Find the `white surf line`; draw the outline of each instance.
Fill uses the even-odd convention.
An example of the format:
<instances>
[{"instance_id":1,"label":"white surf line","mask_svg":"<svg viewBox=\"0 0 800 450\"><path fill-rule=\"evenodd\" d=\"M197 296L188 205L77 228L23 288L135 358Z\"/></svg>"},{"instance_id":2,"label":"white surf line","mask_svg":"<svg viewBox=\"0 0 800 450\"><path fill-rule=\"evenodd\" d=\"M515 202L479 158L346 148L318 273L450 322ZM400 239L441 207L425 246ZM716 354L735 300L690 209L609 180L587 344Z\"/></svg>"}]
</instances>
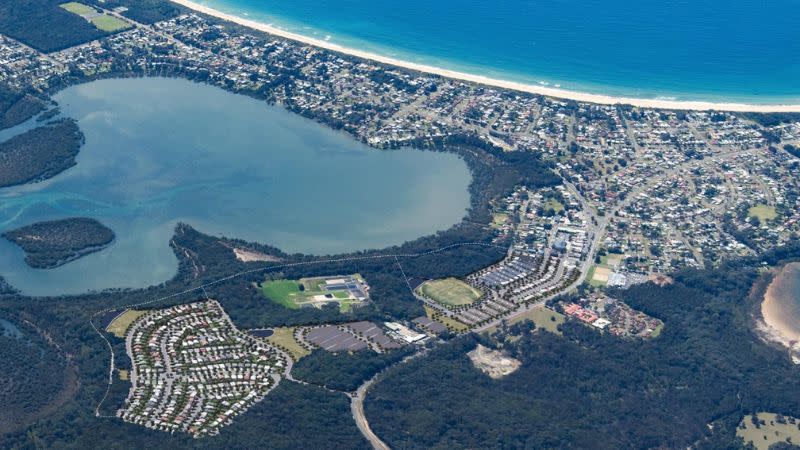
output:
<instances>
[{"instance_id":1,"label":"white surf line","mask_svg":"<svg viewBox=\"0 0 800 450\"><path fill-rule=\"evenodd\" d=\"M414 258L431 255L459 247L468 246L474 246L501 249L508 252L508 247L478 242L464 242L449 245L425 252L415 253L406 253L375 255L357 257L333 258L321 260L305 261L261 267L238 272L198 286L152 300L100 310L91 315L89 322L91 326L106 343L110 352L110 365L108 382L105 393L95 408L95 417L100 418L117 418L113 416L100 414L100 409L108 396L113 382L113 374L116 369L115 364L115 355L112 344L94 323L93 319L99 315L116 310L136 308L167 300L200 290L205 292L206 288L244 275L276 269L318 264L372 260L391 258Z\"/></svg>"},{"instance_id":2,"label":"white surf line","mask_svg":"<svg viewBox=\"0 0 800 450\"><path fill-rule=\"evenodd\" d=\"M727 102L655 99L615 96L574 91L552 87L500 79L441 68L434 66L406 61L370 52L347 47L321 39L315 38L284 30L275 26L229 14L191 0L169 0L175 3L204 14L235 23L243 26L304 44L384 64L466 82L557 98L604 105L627 104L638 107L660 109L687 110L714 110L738 112L757 112L761 113L780 112L800 112L800 104L754 104Z\"/></svg>"}]
</instances>

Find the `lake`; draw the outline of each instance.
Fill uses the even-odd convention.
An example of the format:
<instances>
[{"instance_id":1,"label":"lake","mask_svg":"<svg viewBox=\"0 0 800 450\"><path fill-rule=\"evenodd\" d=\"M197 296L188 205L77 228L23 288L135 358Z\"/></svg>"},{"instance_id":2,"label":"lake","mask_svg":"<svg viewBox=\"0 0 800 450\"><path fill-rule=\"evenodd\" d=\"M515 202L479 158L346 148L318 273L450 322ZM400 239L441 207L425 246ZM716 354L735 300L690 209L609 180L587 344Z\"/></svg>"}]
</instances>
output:
<instances>
[{"instance_id":1,"label":"lake","mask_svg":"<svg viewBox=\"0 0 800 450\"><path fill-rule=\"evenodd\" d=\"M30 295L71 294L117 287L144 287L162 282L174 276L178 263L168 244L177 221L186 222L204 233L234 237L274 245L288 252L327 254L386 247L449 228L463 218L469 206L470 171L457 155L416 150L378 151L358 142L349 136L260 101L214 87L178 79L142 78L104 80L71 87L55 95L64 116L75 118L87 138L74 167L45 182L0 190L0 232L42 220L79 216L96 218L114 230L117 239L109 248L52 270L29 269L19 248L0 239L0 274L12 285Z\"/></svg>"}]
</instances>

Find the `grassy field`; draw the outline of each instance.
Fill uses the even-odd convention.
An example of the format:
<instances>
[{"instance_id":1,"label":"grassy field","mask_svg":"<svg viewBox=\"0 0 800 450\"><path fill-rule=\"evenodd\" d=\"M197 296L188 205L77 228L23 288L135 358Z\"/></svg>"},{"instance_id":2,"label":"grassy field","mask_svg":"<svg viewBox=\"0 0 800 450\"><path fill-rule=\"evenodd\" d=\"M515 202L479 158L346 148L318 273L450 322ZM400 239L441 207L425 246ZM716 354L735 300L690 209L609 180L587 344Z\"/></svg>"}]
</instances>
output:
<instances>
[{"instance_id":1,"label":"grassy field","mask_svg":"<svg viewBox=\"0 0 800 450\"><path fill-rule=\"evenodd\" d=\"M432 280L426 281L418 288L420 293L425 296L445 305L452 306L458 306L471 304L481 298L481 292L465 283L454 278L446 278L448 279Z\"/></svg>"},{"instance_id":2,"label":"grassy field","mask_svg":"<svg viewBox=\"0 0 800 450\"><path fill-rule=\"evenodd\" d=\"M551 198L546 201L543 208L545 211L551 209L552 209L557 213L558 213L564 210L564 205L560 203L560 202L556 200Z\"/></svg>"},{"instance_id":3,"label":"grassy field","mask_svg":"<svg viewBox=\"0 0 800 450\"><path fill-rule=\"evenodd\" d=\"M271 343L284 349L289 352L293 359L296 361L310 353L310 351L303 347L295 340L294 335L295 327L281 327L274 329L274 333L266 339Z\"/></svg>"},{"instance_id":4,"label":"grassy field","mask_svg":"<svg viewBox=\"0 0 800 450\"><path fill-rule=\"evenodd\" d=\"M537 328L541 328L547 331L560 335L562 333L558 330L558 326L564 323L565 319L564 315L558 312L545 307L546 306L540 306L532 309L521 315L516 317L508 323L513 324L525 320L529 320L533 321Z\"/></svg>"},{"instance_id":5,"label":"grassy field","mask_svg":"<svg viewBox=\"0 0 800 450\"><path fill-rule=\"evenodd\" d=\"M348 292L342 291L325 291L322 286L324 281L321 277L297 280L279 280L265 281L261 286L262 295L270 300L287 308L294 309L299 308L305 304L309 304L317 306L328 303L338 303L341 312L348 312L352 310L353 306L362 303ZM327 294L331 295L331 298L321 298ZM302 284L303 290L299 289Z\"/></svg>"},{"instance_id":6,"label":"grassy field","mask_svg":"<svg viewBox=\"0 0 800 450\"><path fill-rule=\"evenodd\" d=\"M97 12L96 10L90 7L80 3L76 2L69 2L60 5L60 7L74 14L83 16L84 15L93 14Z\"/></svg>"},{"instance_id":7,"label":"grassy field","mask_svg":"<svg viewBox=\"0 0 800 450\"><path fill-rule=\"evenodd\" d=\"M773 220L778 216L774 207L762 204L749 208L748 215L751 217L757 217L762 223L768 220Z\"/></svg>"},{"instance_id":8,"label":"grassy field","mask_svg":"<svg viewBox=\"0 0 800 450\"><path fill-rule=\"evenodd\" d=\"M118 372L119 379L123 381L125 381L129 380L130 376L129 377L129 372L128 370L120 369Z\"/></svg>"},{"instance_id":9,"label":"grassy field","mask_svg":"<svg viewBox=\"0 0 800 450\"><path fill-rule=\"evenodd\" d=\"M469 327L465 324L461 322L443 315L438 315L434 317L436 311L432 308L428 306L424 306L425 311L428 318L435 320L443 324L449 328L457 332L466 331Z\"/></svg>"},{"instance_id":10,"label":"grassy field","mask_svg":"<svg viewBox=\"0 0 800 450\"><path fill-rule=\"evenodd\" d=\"M275 280L263 283L262 288L261 286L262 293L266 298L287 308L293 309L297 309L301 306L294 299L300 296L299 283L294 280Z\"/></svg>"},{"instance_id":11,"label":"grassy field","mask_svg":"<svg viewBox=\"0 0 800 450\"><path fill-rule=\"evenodd\" d=\"M113 320L106 329L107 332L111 333L120 338L124 338L127 330L133 322L147 312L145 311L128 309Z\"/></svg>"},{"instance_id":12,"label":"grassy field","mask_svg":"<svg viewBox=\"0 0 800 450\"><path fill-rule=\"evenodd\" d=\"M796 422L793 424L785 420L785 423L779 423L776 419L776 414L761 412L757 414L758 420L765 422L758 429L752 422L752 415L745 416L737 430L737 436L742 437L746 444L752 442L756 449L761 450L767 450L770 445L780 442L786 442L788 437L795 445L800 442L800 430Z\"/></svg>"},{"instance_id":13,"label":"grassy field","mask_svg":"<svg viewBox=\"0 0 800 450\"><path fill-rule=\"evenodd\" d=\"M508 214L506 213L494 213L493 216L493 220L491 226L491 227L496 229L501 227L506 221L508 218Z\"/></svg>"},{"instance_id":14,"label":"grassy field","mask_svg":"<svg viewBox=\"0 0 800 450\"><path fill-rule=\"evenodd\" d=\"M92 24L99 29L103 31L109 32L113 32L130 28L130 24L116 17L107 15L101 15L91 19Z\"/></svg>"},{"instance_id":15,"label":"grassy field","mask_svg":"<svg viewBox=\"0 0 800 450\"><path fill-rule=\"evenodd\" d=\"M587 275L586 279L589 284L594 287L602 287L606 286L608 278L608 273L610 273L610 268L600 265L593 265L590 269Z\"/></svg>"}]
</instances>

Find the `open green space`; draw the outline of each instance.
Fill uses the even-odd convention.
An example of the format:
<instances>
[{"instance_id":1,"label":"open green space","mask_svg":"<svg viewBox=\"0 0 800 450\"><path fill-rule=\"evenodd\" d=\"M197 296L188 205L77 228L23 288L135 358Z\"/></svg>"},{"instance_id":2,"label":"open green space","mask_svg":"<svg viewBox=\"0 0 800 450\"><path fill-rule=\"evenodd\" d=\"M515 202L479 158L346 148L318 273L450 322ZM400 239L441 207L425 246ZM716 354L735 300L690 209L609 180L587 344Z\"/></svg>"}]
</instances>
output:
<instances>
[{"instance_id":1,"label":"open green space","mask_svg":"<svg viewBox=\"0 0 800 450\"><path fill-rule=\"evenodd\" d=\"M471 304L478 300L482 295L480 291L457 279L453 278L445 278L447 279L431 280L427 281L418 287L419 292L424 296L448 306L458 306Z\"/></svg>"},{"instance_id":2,"label":"open green space","mask_svg":"<svg viewBox=\"0 0 800 450\"><path fill-rule=\"evenodd\" d=\"M453 331L460 332L468 330L469 328L466 324L437 312L432 308L426 305L424 307L426 314L426 316L430 319L437 321L441 323Z\"/></svg>"},{"instance_id":3,"label":"open green space","mask_svg":"<svg viewBox=\"0 0 800 450\"><path fill-rule=\"evenodd\" d=\"M506 213L494 213L492 222L491 227L496 229L501 227L507 220L508 218L508 214Z\"/></svg>"},{"instance_id":4,"label":"open green space","mask_svg":"<svg viewBox=\"0 0 800 450\"><path fill-rule=\"evenodd\" d=\"M560 335L562 334L558 327L565 322L565 316L558 312L550 309L544 306L538 306L516 317L509 321L509 325L520 322L524 320L531 320L537 327L556 334Z\"/></svg>"},{"instance_id":5,"label":"open green space","mask_svg":"<svg viewBox=\"0 0 800 450\"><path fill-rule=\"evenodd\" d=\"M753 422L753 416L749 415L745 416L737 429L737 436L741 437L746 445L751 443L757 450L767 450L771 445L782 442L800 443L800 428L796 419L789 417L782 417L773 413L760 412L756 414L759 424L758 428Z\"/></svg>"},{"instance_id":6,"label":"open green space","mask_svg":"<svg viewBox=\"0 0 800 450\"><path fill-rule=\"evenodd\" d=\"M341 312L350 312L354 306L362 302L351 295L350 291L325 291L325 278L306 278L298 280L290 280L286 279L265 281L261 286L261 293L268 299L289 309L297 309L303 306L311 306L320 307L329 303L338 303ZM355 275L355 278L363 282L359 275Z\"/></svg>"},{"instance_id":7,"label":"open green space","mask_svg":"<svg viewBox=\"0 0 800 450\"><path fill-rule=\"evenodd\" d=\"M564 210L564 205L557 200L552 198L548 198L544 205L544 210L547 210L552 209L557 213L558 213Z\"/></svg>"},{"instance_id":8,"label":"open green space","mask_svg":"<svg viewBox=\"0 0 800 450\"><path fill-rule=\"evenodd\" d=\"M81 15L81 16L98 13L95 9L83 4L76 2L68 2L60 5L60 7L74 14Z\"/></svg>"},{"instance_id":9,"label":"open green space","mask_svg":"<svg viewBox=\"0 0 800 450\"><path fill-rule=\"evenodd\" d=\"M295 327L281 327L279 328L275 328L273 334L265 339L269 342L289 352L289 353L295 361L311 353L294 338Z\"/></svg>"},{"instance_id":10,"label":"open green space","mask_svg":"<svg viewBox=\"0 0 800 450\"><path fill-rule=\"evenodd\" d=\"M747 210L750 217L755 217L759 219L759 221L764 222L768 220L773 220L777 217L777 213L775 207L763 204L759 204Z\"/></svg>"},{"instance_id":11,"label":"open green space","mask_svg":"<svg viewBox=\"0 0 800 450\"><path fill-rule=\"evenodd\" d=\"M125 334L132 323L148 311L128 309L113 320L106 329L106 331L120 338L124 338Z\"/></svg>"},{"instance_id":12,"label":"open green space","mask_svg":"<svg viewBox=\"0 0 800 450\"><path fill-rule=\"evenodd\" d=\"M293 300L299 296L300 296L299 283L294 280L274 280L263 283L261 287L262 294L268 299L285 307L292 309L296 309L300 307L298 303Z\"/></svg>"},{"instance_id":13,"label":"open green space","mask_svg":"<svg viewBox=\"0 0 800 450\"><path fill-rule=\"evenodd\" d=\"M108 15L101 15L91 19L92 24L96 26L100 30L108 32L114 32L126 29L131 27L129 23L116 17Z\"/></svg>"}]
</instances>

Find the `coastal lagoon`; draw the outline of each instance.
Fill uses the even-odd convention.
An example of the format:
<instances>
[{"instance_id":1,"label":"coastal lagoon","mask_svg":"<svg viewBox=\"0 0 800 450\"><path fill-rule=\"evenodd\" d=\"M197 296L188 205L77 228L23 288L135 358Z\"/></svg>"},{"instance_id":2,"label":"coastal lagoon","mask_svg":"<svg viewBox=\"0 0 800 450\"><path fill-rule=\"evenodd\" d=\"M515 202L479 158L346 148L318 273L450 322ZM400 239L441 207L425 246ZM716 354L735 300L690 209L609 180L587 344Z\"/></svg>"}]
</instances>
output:
<instances>
[{"instance_id":1,"label":"coastal lagoon","mask_svg":"<svg viewBox=\"0 0 800 450\"><path fill-rule=\"evenodd\" d=\"M541 83L576 91L619 96L749 103L800 104L800 12L796 0L741 0L734 2L718 0L679 0L668 2L635 2L627 0L495 0L409 0L401 2L390 0L195 0L195 2L236 16L277 26L291 32L390 57L478 75L533 84Z\"/></svg>"},{"instance_id":2,"label":"coastal lagoon","mask_svg":"<svg viewBox=\"0 0 800 450\"><path fill-rule=\"evenodd\" d=\"M470 173L464 161L452 154L414 150L378 151L356 141L349 136L289 112L248 97L180 79L142 78L104 80L71 87L55 95L64 116L75 118L87 138L74 167L43 183L0 189L0 232L38 221L80 216L96 218L116 232L116 240L109 248L52 270L29 269L19 248L4 240L0 241L0 274L12 285L29 295L58 295L110 288L143 287L163 282L174 275L178 264L168 243L179 220L203 232L270 244L289 252L327 254L386 247L448 228L463 218L469 206Z\"/></svg>"}]
</instances>

